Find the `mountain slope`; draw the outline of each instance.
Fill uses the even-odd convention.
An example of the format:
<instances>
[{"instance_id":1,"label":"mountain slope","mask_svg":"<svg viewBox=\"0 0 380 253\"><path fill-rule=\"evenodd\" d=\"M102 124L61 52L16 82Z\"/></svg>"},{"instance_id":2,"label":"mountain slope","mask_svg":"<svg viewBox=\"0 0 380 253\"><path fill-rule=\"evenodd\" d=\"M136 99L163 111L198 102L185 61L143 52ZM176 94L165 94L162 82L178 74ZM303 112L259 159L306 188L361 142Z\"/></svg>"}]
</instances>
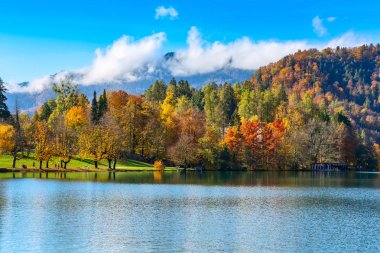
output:
<instances>
[{"instance_id":1,"label":"mountain slope","mask_svg":"<svg viewBox=\"0 0 380 253\"><path fill-rule=\"evenodd\" d=\"M366 45L351 49L347 48L326 49L321 51L314 49L303 51L287 56L275 63L262 67L255 72L251 79L253 86L257 89L264 89L280 87L289 95L296 95L302 98L306 96L310 97L314 103L327 107L330 112L344 111L350 119L352 124L364 138L370 141L379 143L380 117L380 45Z\"/></svg>"}]
</instances>

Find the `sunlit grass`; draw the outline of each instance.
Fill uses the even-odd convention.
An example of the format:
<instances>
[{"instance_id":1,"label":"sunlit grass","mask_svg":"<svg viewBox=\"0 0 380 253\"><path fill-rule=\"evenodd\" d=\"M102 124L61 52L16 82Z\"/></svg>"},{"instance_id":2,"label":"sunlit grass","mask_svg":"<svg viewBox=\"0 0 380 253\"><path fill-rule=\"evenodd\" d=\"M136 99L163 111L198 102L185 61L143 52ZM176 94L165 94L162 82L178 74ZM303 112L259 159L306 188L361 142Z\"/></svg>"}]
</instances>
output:
<instances>
[{"instance_id":1,"label":"sunlit grass","mask_svg":"<svg viewBox=\"0 0 380 253\"><path fill-rule=\"evenodd\" d=\"M153 170L153 165L148 163L143 162L129 159L125 159L117 162L116 169L121 170ZM70 161L67 165L67 169L87 169L85 168L94 169L94 162L90 159L85 159L75 158ZM32 154L27 158L23 158L16 161L16 168L21 168L23 165L30 169L39 167L39 162L35 160L34 156ZM12 168L12 157L8 155L2 155L0 158L0 168ZM58 168L60 163L57 158L54 158L49 161L49 168L53 169ZM108 164L106 160L102 160L98 165L99 169L108 169ZM177 168L169 167L165 170L174 170ZM43 161L43 168L46 168L46 163Z\"/></svg>"}]
</instances>

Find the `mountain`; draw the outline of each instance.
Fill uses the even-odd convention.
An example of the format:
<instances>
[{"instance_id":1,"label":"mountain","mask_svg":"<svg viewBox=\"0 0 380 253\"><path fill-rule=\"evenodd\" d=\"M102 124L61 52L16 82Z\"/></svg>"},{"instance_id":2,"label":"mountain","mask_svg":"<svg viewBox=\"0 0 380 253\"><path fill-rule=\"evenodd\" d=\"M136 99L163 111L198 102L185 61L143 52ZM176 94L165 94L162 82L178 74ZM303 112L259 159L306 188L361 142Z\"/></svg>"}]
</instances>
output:
<instances>
[{"instance_id":1,"label":"mountain","mask_svg":"<svg viewBox=\"0 0 380 253\"><path fill-rule=\"evenodd\" d=\"M221 83L228 82L232 83L239 82L249 79L252 74L252 70L246 70L238 69L227 66L221 69L212 72L201 74L195 74L187 76L177 75L179 76L173 76L166 66L166 62L174 60L175 52L171 52L164 55L160 63L156 68L153 73L139 74L143 77L137 81L131 82L106 83L94 85L86 85L78 84L79 91L92 98L93 91L101 92L103 89L118 90L123 90L133 94L142 94L153 83L157 80L163 80L167 83L174 77L178 80L187 80L194 87L199 88L208 83L212 82ZM32 94L28 92L16 93L7 93L8 100L7 103L9 108L13 111L16 99L18 102L19 108L24 111L33 112L44 102L55 96L50 87L40 92ZM28 85L28 82L24 82L19 84L19 85L24 87Z\"/></svg>"},{"instance_id":2,"label":"mountain","mask_svg":"<svg viewBox=\"0 0 380 253\"><path fill-rule=\"evenodd\" d=\"M259 68L250 79L254 89L260 89L264 90L277 88L282 89L286 92L288 98L293 97L299 97L293 101L298 101L305 104L308 99L315 104L326 109L328 113L333 114L340 111L344 112L362 139L372 142L379 143L380 137L380 44L375 45L365 45L354 48L339 48L334 49L328 48L321 51L314 49L299 52L285 57L275 63Z\"/></svg>"}]
</instances>

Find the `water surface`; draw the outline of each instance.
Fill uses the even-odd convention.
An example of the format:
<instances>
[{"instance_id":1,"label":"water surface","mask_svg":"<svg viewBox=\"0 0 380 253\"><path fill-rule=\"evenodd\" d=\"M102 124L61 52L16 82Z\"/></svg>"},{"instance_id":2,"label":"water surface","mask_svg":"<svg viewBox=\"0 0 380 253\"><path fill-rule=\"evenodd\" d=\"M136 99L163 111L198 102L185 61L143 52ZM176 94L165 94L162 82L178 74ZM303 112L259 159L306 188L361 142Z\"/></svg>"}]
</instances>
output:
<instances>
[{"instance_id":1,"label":"water surface","mask_svg":"<svg viewBox=\"0 0 380 253\"><path fill-rule=\"evenodd\" d=\"M370 173L317 173L267 172L251 173L233 172L187 173L171 172L159 173L155 172L107 173L41 173L0 173L0 252L7 252L208 252L380 252L380 174Z\"/></svg>"}]
</instances>

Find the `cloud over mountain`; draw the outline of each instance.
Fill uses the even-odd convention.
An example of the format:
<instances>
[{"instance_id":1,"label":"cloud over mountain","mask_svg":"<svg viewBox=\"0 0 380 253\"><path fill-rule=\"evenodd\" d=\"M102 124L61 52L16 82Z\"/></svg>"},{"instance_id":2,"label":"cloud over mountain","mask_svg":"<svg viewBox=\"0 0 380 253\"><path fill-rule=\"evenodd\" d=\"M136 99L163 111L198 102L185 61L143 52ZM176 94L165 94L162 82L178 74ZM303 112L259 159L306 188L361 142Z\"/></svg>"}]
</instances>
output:
<instances>
[{"instance_id":1,"label":"cloud over mountain","mask_svg":"<svg viewBox=\"0 0 380 253\"><path fill-rule=\"evenodd\" d=\"M32 81L28 85L20 86L14 83L7 83L8 92L39 92L48 87L53 82L57 82L66 77L71 77L74 81L83 85L89 85L117 83L123 84L137 81L148 77L155 77L159 71L163 70L174 76L187 76L197 74L203 74L229 67L244 70L253 70L275 61L288 54L304 49L342 46L351 47L370 42L368 38L362 37L350 32L326 42L316 43L305 40L283 41L270 40L264 41L253 41L247 37L242 37L230 42L225 43L218 41L211 42L203 40L201 34L196 27L191 27L188 33L187 42L187 47L178 49L172 56L166 59L162 56L164 52L163 47L166 40L166 34L161 32L136 40L127 36L123 36L105 49L96 49L95 57L91 65L80 69L63 71L53 76L45 76Z\"/></svg>"},{"instance_id":2,"label":"cloud over mountain","mask_svg":"<svg viewBox=\"0 0 380 253\"><path fill-rule=\"evenodd\" d=\"M148 72L152 70L156 64L156 60L160 55L163 42L167 39L165 33L158 33L141 39L135 42L131 37L123 36L115 42L104 51L97 49L96 52L96 56L91 66L83 70L83 77L81 81L84 84L91 84L106 83L124 81L137 81L140 77L137 73L142 67L146 67L146 71Z\"/></svg>"}]
</instances>

